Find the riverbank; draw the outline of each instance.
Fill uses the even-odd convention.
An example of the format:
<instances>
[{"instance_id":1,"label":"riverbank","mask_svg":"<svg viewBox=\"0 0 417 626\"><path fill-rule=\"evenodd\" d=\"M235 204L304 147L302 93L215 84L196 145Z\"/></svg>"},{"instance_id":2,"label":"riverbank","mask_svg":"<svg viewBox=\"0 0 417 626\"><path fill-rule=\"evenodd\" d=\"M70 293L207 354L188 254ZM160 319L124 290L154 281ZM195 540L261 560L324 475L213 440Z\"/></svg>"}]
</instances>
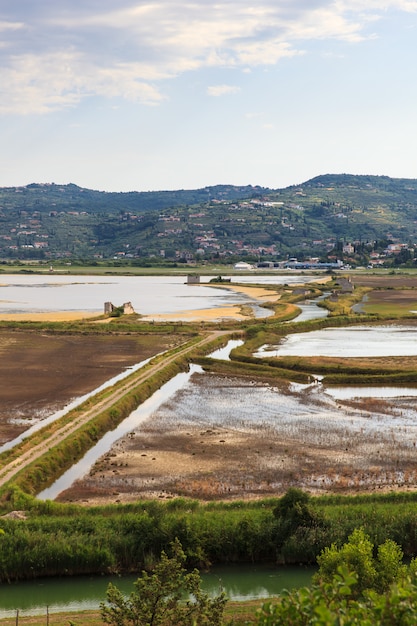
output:
<instances>
[{"instance_id":1,"label":"riverbank","mask_svg":"<svg viewBox=\"0 0 417 626\"><path fill-rule=\"evenodd\" d=\"M70 624L74 626L103 626L103 622L99 611L91 610L75 612L69 611L56 613L50 612L48 622L46 611L44 615L33 616L21 614L19 622L16 622L16 616L7 618L0 618L0 626L15 626L20 623L25 626L43 626L48 623L54 626L62 626ZM233 619L236 625L240 624L255 623L256 611L262 606L263 600L249 600L240 602L228 602L224 612L225 624Z\"/></svg>"}]
</instances>

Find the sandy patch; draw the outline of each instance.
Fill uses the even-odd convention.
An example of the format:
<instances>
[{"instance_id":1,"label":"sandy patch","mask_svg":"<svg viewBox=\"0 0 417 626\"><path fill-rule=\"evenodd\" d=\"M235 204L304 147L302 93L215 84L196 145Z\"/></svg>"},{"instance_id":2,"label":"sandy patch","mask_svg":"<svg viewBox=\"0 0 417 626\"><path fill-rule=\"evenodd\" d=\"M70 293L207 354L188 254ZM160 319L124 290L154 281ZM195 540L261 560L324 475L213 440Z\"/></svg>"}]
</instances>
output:
<instances>
[{"instance_id":1,"label":"sandy patch","mask_svg":"<svg viewBox=\"0 0 417 626\"><path fill-rule=\"evenodd\" d=\"M250 315L242 314L242 305L232 305L229 306L191 311L186 310L170 314L154 314L141 317L145 321L208 321L241 320L247 319ZM103 314L99 311L94 313L83 311L52 311L50 312L35 313L31 312L18 314L0 314L0 320L7 321L71 321L94 318ZM250 298L261 303L278 301L282 295L271 290L260 287L214 284L213 287L218 288L223 288L247 295ZM114 318L106 318L97 321L103 323L109 323Z\"/></svg>"},{"instance_id":2,"label":"sandy patch","mask_svg":"<svg viewBox=\"0 0 417 626\"><path fill-rule=\"evenodd\" d=\"M281 298L281 294L277 293L272 290L261 287L257 287L236 285L226 285L216 284L216 287L227 289L240 293L242 293L256 300L271 302L275 302Z\"/></svg>"},{"instance_id":3,"label":"sandy patch","mask_svg":"<svg viewBox=\"0 0 417 626\"><path fill-rule=\"evenodd\" d=\"M222 307L210 309L204 309L192 311L184 311L173 314L158 314L141 317L145 321L157 320L172 321L218 321L230 319L235 320L240 320L247 319L248 316L241 314L241 306L232 306L228 307Z\"/></svg>"},{"instance_id":4,"label":"sandy patch","mask_svg":"<svg viewBox=\"0 0 417 626\"><path fill-rule=\"evenodd\" d=\"M229 306L191 311L184 311L174 314L156 314L142 317L146 321L156 320L173 321L219 321L231 319L232 320L245 320L252 315L242 314L242 307L245 303L241 305L233 305ZM237 285L216 284L212 287L226 289L247 295L252 299L261 303L278 301L282 296L272 290L261 287L249 287Z\"/></svg>"},{"instance_id":5,"label":"sandy patch","mask_svg":"<svg viewBox=\"0 0 417 626\"><path fill-rule=\"evenodd\" d=\"M49 312L35 313L31 312L19 314L0 314L0 320L5 321L49 321L53 322L70 321L92 318L101 315L100 311L95 313L82 311L51 311Z\"/></svg>"},{"instance_id":6,"label":"sandy patch","mask_svg":"<svg viewBox=\"0 0 417 626\"><path fill-rule=\"evenodd\" d=\"M333 280L332 276L328 275L326 276L321 277L323 278L318 278L312 282L319 284L325 284L330 281ZM304 284L303 282L302 286L306 286L305 282ZM308 283L307 284L308 286Z\"/></svg>"}]
</instances>

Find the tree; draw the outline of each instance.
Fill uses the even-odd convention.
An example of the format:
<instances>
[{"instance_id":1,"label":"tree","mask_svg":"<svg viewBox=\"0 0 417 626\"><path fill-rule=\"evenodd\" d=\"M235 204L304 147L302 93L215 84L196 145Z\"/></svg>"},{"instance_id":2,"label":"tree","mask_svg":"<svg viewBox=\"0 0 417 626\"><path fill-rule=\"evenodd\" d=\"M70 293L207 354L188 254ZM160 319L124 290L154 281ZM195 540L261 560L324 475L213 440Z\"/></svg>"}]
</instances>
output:
<instances>
[{"instance_id":1,"label":"tree","mask_svg":"<svg viewBox=\"0 0 417 626\"><path fill-rule=\"evenodd\" d=\"M298 528L311 528L325 525L324 518L319 512L315 510L311 503L311 496L300 489L294 488L290 488L280 500L274 509L273 513L279 524L279 532L283 540L296 532Z\"/></svg>"},{"instance_id":2,"label":"tree","mask_svg":"<svg viewBox=\"0 0 417 626\"><path fill-rule=\"evenodd\" d=\"M367 592L363 598L356 598L353 589L357 581L357 575L349 573L346 566L340 566L337 573L329 583L321 582L310 587L292 591L283 592L279 602L275 604L270 602L266 603L257 612L257 626L401 626L414 626L417 622L417 587L415 579L409 578L393 585L383 594L373 591Z\"/></svg>"},{"instance_id":3,"label":"tree","mask_svg":"<svg viewBox=\"0 0 417 626\"><path fill-rule=\"evenodd\" d=\"M223 612L227 599L223 592L216 597L211 598L201 590L201 578L199 573L196 569L188 574L184 566L186 558L180 542L177 538L171 545L172 556L168 557L166 553L162 552L160 561L151 573L144 571L134 584L135 589L127 599L115 585L109 584L107 591L107 603L101 603L101 615L104 623L114 626L199 626L221 626L223 619Z\"/></svg>"},{"instance_id":4,"label":"tree","mask_svg":"<svg viewBox=\"0 0 417 626\"><path fill-rule=\"evenodd\" d=\"M393 540L388 540L378 547L376 558L374 555L374 546L363 529L355 529L349 537L349 541L339 548L334 544L324 549L317 559L319 570L315 579L331 582L341 565L346 565L349 570L357 576L357 581L353 588L357 595L361 595L366 589L374 589L378 591L385 591L394 582L406 575L407 569L402 563L403 554L401 548Z\"/></svg>"},{"instance_id":5,"label":"tree","mask_svg":"<svg viewBox=\"0 0 417 626\"><path fill-rule=\"evenodd\" d=\"M308 526L315 522L316 516L310 505L310 495L300 489L294 488L290 488L280 500L274 509L273 513L276 518L283 518L290 524L291 530L295 530L299 525Z\"/></svg>"}]
</instances>

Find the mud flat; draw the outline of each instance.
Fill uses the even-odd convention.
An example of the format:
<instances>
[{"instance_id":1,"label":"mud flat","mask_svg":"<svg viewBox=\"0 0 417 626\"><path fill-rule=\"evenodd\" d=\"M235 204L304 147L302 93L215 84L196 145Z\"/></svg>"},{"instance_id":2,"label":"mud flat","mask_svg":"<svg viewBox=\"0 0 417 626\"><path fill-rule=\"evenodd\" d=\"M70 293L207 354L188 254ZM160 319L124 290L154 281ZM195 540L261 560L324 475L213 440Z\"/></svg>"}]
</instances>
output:
<instances>
[{"instance_id":1,"label":"mud flat","mask_svg":"<svg viewBox=\"0 0 417 626\"><path fill-rule=\"evenodd\" d=\"M417 417L414 399L406 398L383 399L367 398L346 400L334 399L319 385L304 387L282 383L278 386L272 386L261 381L229 378L208 374L194 374L190 383L137 428L121 439L95 465L89 474L59 496L58 500L92 504L112 502L126 502L143 498L165 499L180 496L210 500L248 499L280 495L291 486L301 487L313 493L354 493L414 489L417 485Z\"/></svg>"},{"instance_id":2,"label":"mud flat","mask_svg":"<svg viewBox=\"0 0 417 626\"><path fill-rule=\"evenodd\" d=\"M417 288L417 275L409 274L388 274L390 273L382 274L353 274L351 276L352 283L356 286L363 286L380 289L393 288L397 289L402 288Z\"/></svg>"}]
</instances>

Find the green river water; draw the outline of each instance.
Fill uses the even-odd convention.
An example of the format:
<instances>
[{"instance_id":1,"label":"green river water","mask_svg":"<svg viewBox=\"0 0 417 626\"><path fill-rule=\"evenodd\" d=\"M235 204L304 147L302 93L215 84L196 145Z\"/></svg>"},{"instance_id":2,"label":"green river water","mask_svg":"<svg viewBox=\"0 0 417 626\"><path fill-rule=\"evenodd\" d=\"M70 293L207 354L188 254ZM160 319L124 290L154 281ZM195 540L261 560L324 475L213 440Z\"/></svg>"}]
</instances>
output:
<instances>
[{"instance_id":1,"label":"green river water","mask_svg":"<svg viewBox=\"0 0 417 626\"><path fill-rule=\"evenodd\" d=\"M33 581L0 585L0 618L14 616L18 609L21 616L67 611L98 609L100 602L105 600L108 582L112 582L128 595L132 590L136 575L120 577L84 577L41 579ZM315 569L302 567L283 567L277 568L262 566L231 566L214 568L211 572L202 574L203 588L211 594L217 594L222 588L231 600L247 600L259 598L261 606L263 599L276 595L285 588L289 589L309 585Z\"/></svg>"}]
</instances>

